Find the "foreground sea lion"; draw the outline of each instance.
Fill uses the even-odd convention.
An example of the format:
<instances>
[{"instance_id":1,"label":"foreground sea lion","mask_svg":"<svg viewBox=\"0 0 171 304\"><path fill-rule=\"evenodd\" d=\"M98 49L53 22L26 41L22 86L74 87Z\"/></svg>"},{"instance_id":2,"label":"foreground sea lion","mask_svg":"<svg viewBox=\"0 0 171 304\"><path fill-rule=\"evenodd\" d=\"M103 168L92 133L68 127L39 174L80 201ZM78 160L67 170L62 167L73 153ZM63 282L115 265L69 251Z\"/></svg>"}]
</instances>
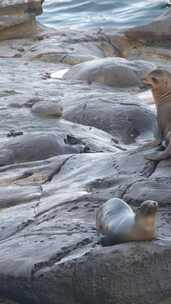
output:
<instances>
[{"instance_id":1,"label":"foreground sea lion","mask_svg":"<svg viewBox=\"0 0 171 304\"><path fill-rule=\"evenodd\" d=\"M96 219L96 228L99 233L103 236L102 241L106 246L111 244L132 241L140 241L151 240L155 238L155 228L156 216L158 207L158 203L154 201L149 200L142 203L135 213L134 212L129 205L122 200L118 198L114 198L109 200L100 207L97 212Z\"/></svg>"},{"instance_id":2,"label":"foreground sea lion","mask_svg":"<svg viewBox=\"0 0 171 304\"><path fill-rule=\"evenodd\" d=\"M163 144L166 147L164 151L156 153L152 153L145 156L146 159L153 160L162 160L167 159L171 157L171 74L167 71L159 69L153 71L144 78L144 83L152 88L152 91L157 111L157 115L158 135L156 139L151 145L151 146L155 146Z\"/></svg>"}]
</instances>

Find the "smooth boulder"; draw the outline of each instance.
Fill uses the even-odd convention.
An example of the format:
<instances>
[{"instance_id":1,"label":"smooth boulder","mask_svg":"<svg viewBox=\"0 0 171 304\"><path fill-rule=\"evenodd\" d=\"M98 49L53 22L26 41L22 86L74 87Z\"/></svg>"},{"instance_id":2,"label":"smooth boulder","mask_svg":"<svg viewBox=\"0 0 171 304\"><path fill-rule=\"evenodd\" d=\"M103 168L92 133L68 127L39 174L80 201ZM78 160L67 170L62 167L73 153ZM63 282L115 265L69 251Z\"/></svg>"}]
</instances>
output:
<instances>
[{"instance_id":1,"label":"smooth boulder","mask_svg":"<svg viewBox=\"0 0 171 304\"><path fill-rule=\"evenodd\" d=\"M83 146L79 145L71 145L65 144L63 138L54 134L25 134L27 135L20 136L14 139L10 139L7 143L1 144L0 161L0 166L18 162L24 162L40 160L49 158L56 155L63 154L67 154L78 153L83 151Z\"/></svg>"},{"instance_id":2,"label":"smooth boulder","mask_svg":"<svg viewBox=\"0 0 171 304\"><path fill-rule=\"evenodd\" d=\"M131 61L121 58L112 58L108 58L98 59L76 65L73 67L64 75L64 79L69 80L80 80L88 82L90 84L94 82L98 82L109 86L118 87L142 86L142 79L145 73L151 71L154 67L153 65L145 63L142 61Z\"/></svg>"},{"instance_id":3,"label":"smooth boulder","mask_svg":"<svg viewBox=\"0 0 171 304\"><path fill-rule=\"evenodd\" d=\"M135 142L138 137L143 137L149 133L151 133L151 137L152 136L155 124L155 116L152 111L137 103L137 99L128 94L113 92L112 96L107 94L105 99L105 93L103 98L96 94L92 94L88 97L81 94L69 98L67 97L63 100L64 106L64 118L71 121L86 125L95 127L109 133L123 143L128 144Z\"/></svg>"},{"instance_id":4,"label":"smooth boulder","mask_svg":"<svg viewBox=\"0 0 171 304\"><path fill-rule=\"evenodd\" d=\"M63 108L61 104L52 102L46 102L42 101L44 102L38 102L33 105L31 109L32 112L40 116L49 117L61 117L63 113Z\"/></svg>"}]
</instances>

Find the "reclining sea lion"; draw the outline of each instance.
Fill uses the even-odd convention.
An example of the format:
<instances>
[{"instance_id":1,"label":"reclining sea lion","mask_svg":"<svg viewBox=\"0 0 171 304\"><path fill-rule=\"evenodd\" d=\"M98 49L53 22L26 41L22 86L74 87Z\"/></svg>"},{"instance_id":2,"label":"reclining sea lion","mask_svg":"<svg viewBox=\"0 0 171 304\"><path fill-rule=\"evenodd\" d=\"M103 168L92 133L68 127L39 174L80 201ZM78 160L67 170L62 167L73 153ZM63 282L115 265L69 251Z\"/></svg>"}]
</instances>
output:
<instances>
[{"instance_id":1,"label":"reclining sea lion","mask_svg":"<svg viewBox=\"0 0 171 304\"><path fill-rule=\"evenodd\" d=\"M167 159L171 157L171 74L167 71L159 69L157 69L148 74L144 79L144 83L151 87L157 111L157 120L158 128L159 132L158 137L153 143L151 146L155 146L163 144L166 146L165 150L161 152L156 153L152 153L145 156L146 159L153 160L162 160Z\"/></svg>"},{"instance_id":2,"label":"reclining sea lion","mask_svg":"<svg viewBox=\"0 0 171 304\"><path fill-rule=\"evenodd\" d=\"M96 228L99 233L104 237L102 240L104 245L132 241L140 241L151 240L155 238L155 228L156 216L158 207L158 203L154 201L149 200L142 203L135 213L134 212L129 205L122 200L118 198L114 198L109 200L100 207L97 212L96 217Z\"/></svg>"}]
</instances>

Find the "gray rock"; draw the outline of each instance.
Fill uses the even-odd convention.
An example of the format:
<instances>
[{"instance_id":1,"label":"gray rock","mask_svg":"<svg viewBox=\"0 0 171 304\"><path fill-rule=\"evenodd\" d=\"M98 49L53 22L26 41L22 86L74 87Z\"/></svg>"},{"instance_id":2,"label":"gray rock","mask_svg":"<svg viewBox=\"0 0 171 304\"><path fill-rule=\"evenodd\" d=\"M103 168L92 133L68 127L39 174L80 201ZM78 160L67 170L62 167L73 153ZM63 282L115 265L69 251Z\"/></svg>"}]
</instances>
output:
<instances>
[{"instance_id":1,"label":"gray rock","mask_svg":"<svg viewBox=\"0 0 171 304\"><path fill-rule=\"evenodd\" d=\"M0 166L4 165L17 162L24 162L45 159L56 155L63 154L78 153L83 150L83 146L72 146L65 144L62 137L56 136L53 134L28 134L19 137L19 138L9 140L6 144L1 145L0 162Z\"/></svg>"},{"instance_id":2,"label":"gray rock","mask_svg":"<svg viewBox=\"0 0 171 304\"><path fill-rule=\"evenodd\" d=\"M48 304L65 303L69 300L72 303L110 303L114 299L116 303L124 303L131 304L135 302L139 304L147 303L152 304L170 297L170 268L171 264L170 243L169 207L160 208L157 230L161 240L150 242L130 243L104 248L99 245L95 229L95 212L100 204L107 198L115 196L122 197L129 191L129 186L143 179L148 181L152 170L155 166L144 160L142 153L131 153L123 152L118 154L105 153L55 157L47 161L45 171L45 161L25 165L25 167L18 166L18 171L24 171L29 169L32 174L32 182L36 184L36 178L44 173L47 177L47 182L42 184L40 198L23 199L23 203L18 204L16 197L11 195L21 187L20 201L25 194L23 182L28 183L30 176L17 179L20 186L13 188L9 187L8 192L11 196L11 206L0 211L0 222L1 238L0 249L1 254L0 265L0 293L7 295L10 289L10 298L21 302L36 303L37 298L39 302ZM17 167L13 165L3 168L3 174L13 173ZM32 186L27 186L31 194L36 190Z\"/></svg>"},{"instance_id":3,"label":"gray rock","mask_svg":"<svg viewBox=\"0 0 171 304\"><path fill-rule=\"evenodd\" d=\"M169 9L169 11L158 18L153 22L149 24L142 26L136 27L132 29L130 29L126 32L126 36L130 39L137 40L142 40L149 43L150 42L154 41L161 42L166 42L171 40L171 9Z\"/></svg>"},{"instance_id":4,"label":"gray rock","mask_svg":"<svg viewBox=\"0 0 171 304\"><path fill-rule=\"evenodd\" d=\"M69 50L75 54L102 57L106 55L126 54L125 50L132 51L127 39L116 38L114 30L109 36L99 33L71 31L69 30L41 36L41 41L31 39L13 40L1 42L0 53L1 76L0 87L0 145L1 151L0 184L0 294L19 303L44 304L89 303L108 304L114 302L120 304L163 304L171 298L170 282L171 278L171 243L170 210L171 194L170 161L156 163L145 160L144 155L147 151L137 151L137 145L152 136L154 117L148 106L140 104L136 95L139 90L135 86L120 90L99 83L89 86L86 82L50 79L42 79L45 73L51 73L67 67L64 63L48 63L30 60L40 52L44 53L46 44L48 50L56 48L58 54ZM104 248L99 243L95 228L95 216L97 208L105 201L113 197L123 198L136 209L145 198L155 199L159 201L159 209L157 223L157 231L158 239L152 242L130 243ZM45 119L39 115L33 115L30 109L36 103L49 100L50 104L62 99L66 118L80 123L60 119ZM129 62L127 68L135 73L139 82L145 71L152 68L151 63L134 60ZM6 134L12 129L23 132L25 136L19 136L15 140L6 138ZM89 153L81 153L80 148ZM121 145L118 141L130 144ZM21 58L16 56L19 51ZM17 27L17 33L21 33Z\"/></svg>"},{"instance_id":5,"label":"gray rock","mask_svg":"<svg viewBox=\"0 0 171 304\"><path fill-rule=\"evenodd\" d=\"M66 54L64 57L62 62L66 64L73 65L79 64L83 62L91 61L96 59L96 57L91 55L84 55L78 54L74 54L70 53L72 54Z\"/></svg>"},{"instance_id":6,"label":"gray rock","mask_svg":"<svg viewBox=\"0 0 171 304\"><path fill-rule=\"evenodd\" d=\"M40 60L45 62L54 63L63 63L69 65L75 65L83 62L90 61L96 59L96 57L91 55L87 55L76 53L63 52L51 51L53 50L45 51L45 50L39 53L37 50L37 54L32 56L32 59L36 60Z\"/></svg>"},{"instance_id":7,"label":"gray rock","mask_svg":"<svg viewBox=\"0 0 171 304\"><path fill-rule=\"evenodd\" d=\"M88 98L81 94L69 98L67 97L63 100L64 106L64 118L71 121L90 126L93 126L97 128L105 131L111 134L120 141L126 144L133 143L139 137L143 137L148 133L153 133L154 126L155 122L155 117L153 113L149 110L137 103L137 99L128 94L113 92L114 93L109 95L104 93L102 98L102 95L95 94L91 94Z\"/></svg>"},{"instance_id":8,"label":"gray rock","mask_svg":"<svg viewBox=\"0 0 171 304\"><path fill-rule=\"evenodd\" d=\"M73 67L64 75L64 79L71 80L82 80L86 81L90 84L93 82L99 82L106 85L117 87L142 86L142 79L145 73L146 73L155 67L146 63L146 66L142 61L138 62L131 61L121 58L106 58L104 59L100 59L89 61L91 62L82 63Z\"/></svg>"},{"instance_id":9,"label":"gray rock","mask_svg":"<svg viewBox=\"0 0 171 304\"><path fill-rule=\"evenodd\" d=\"M18 186L4 187L1 186L0 189L0 196L1 194L0 203L0 209L4 208L13 207L11 206L16 205L23 204L24 202L28 202L34 200L39 200L41 196L41 188L39 187L34 186L32 187L23 186L22 188Z\"/></svg>"},{"instance_id":10,"label":"gray rock","mask_svg":"<svg viewBox=\"0 0 171 304\"><path fill-rule=\"evenodd\" d=\"M32 60L41 61L51 63L60 63L72 65L78 64L82 62L88 61L104 57L104 52L97 42L97 40L101 41L101 38L94 34L90 31L89 35L85 38L86 32L84 35L82 31L77 30L65 32L67 31L61 29L60 31L56 31L51 34L48 31L48 35L43 35L43 39L39 42L35 42L33 46L29 48L26 57ZM74 34L74 39L72 38ZM58 44L55 42L58 41Z\"/></svg>"},{"instance_id":11,"label":"gray rock","mask_svg":"<svg viewBox=\"0 0 171 304\"><path fill-rule=\"evenodd\" d=\"M58 103L46 102L42 101L44 102L37 102L31 109L32 112L38 115L43 116L48 116L61 117L63 113L63 109L62 105Z\"/></svg>"}]
</instances>

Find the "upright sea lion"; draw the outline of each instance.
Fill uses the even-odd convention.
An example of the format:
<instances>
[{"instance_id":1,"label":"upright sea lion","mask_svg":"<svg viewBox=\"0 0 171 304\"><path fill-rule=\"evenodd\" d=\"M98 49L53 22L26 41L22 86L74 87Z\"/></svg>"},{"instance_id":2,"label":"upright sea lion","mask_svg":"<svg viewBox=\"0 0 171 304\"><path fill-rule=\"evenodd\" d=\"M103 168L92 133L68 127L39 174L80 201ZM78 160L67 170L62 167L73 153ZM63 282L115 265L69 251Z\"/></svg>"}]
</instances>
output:
<instances>
[{"instance_id":1,"label":"upright sea lion","mask_svg":"<svg viewBox=\"0 0 171 304\"><path fill-rule=\"evenodd\" d=\"M114 198L109 200L100 207L97 212L96 217L96 228L99 233L104 236L103 241L106 244L111 244L132 241L136 241L151 240L155 238L155 223L158 205L158 203L154 201L149 200L142 203L135 213L134 212L129 205L122 200L118 198Z\"/></svg>"},{"instance_id":2,"label":"upright sea lion","mask_svg":"<svg viewBox=\"0 0 171 304\"><path fill-rule=\"evenodd\" d=\"M152 153L145 156L145 158L149 159L150 160L162 160L167 159L171 157L171 74L167 71L159 69L157 69L148 74L144 79L144 83L151 87L157 111L157 121L159 133L159 135L156 141L154 141L154 145L158 145L163 144L167 147L164 151L156 153Z\"/></svg>"}]
</instances>

